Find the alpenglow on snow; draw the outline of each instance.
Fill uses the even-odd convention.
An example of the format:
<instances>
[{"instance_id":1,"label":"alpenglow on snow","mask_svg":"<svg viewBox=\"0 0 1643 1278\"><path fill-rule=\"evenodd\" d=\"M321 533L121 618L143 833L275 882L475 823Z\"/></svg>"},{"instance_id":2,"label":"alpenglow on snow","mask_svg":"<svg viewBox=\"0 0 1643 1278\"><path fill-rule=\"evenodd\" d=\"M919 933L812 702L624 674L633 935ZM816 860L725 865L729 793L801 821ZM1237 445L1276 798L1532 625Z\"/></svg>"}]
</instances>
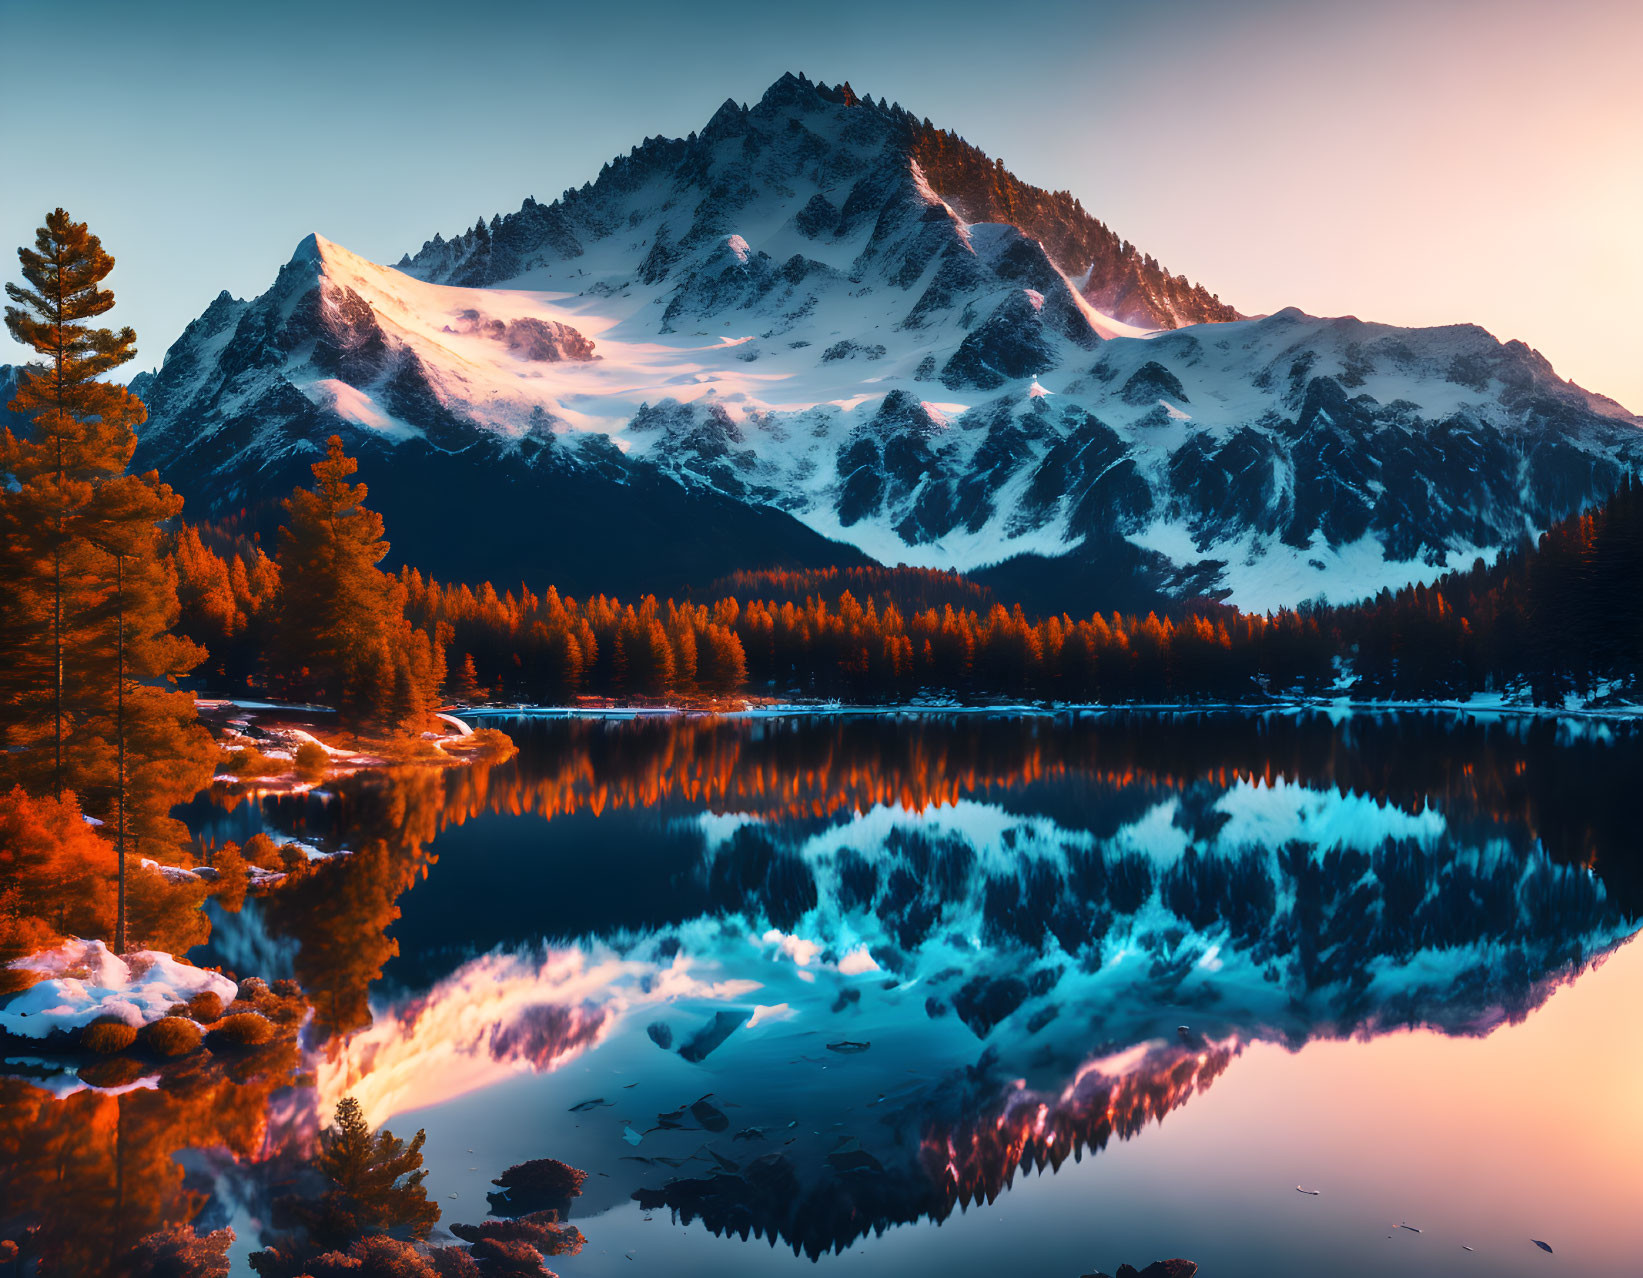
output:
<instances>
[{"instance_id":1,"label":"alpenglow on snow","mask_svg":"<svg viewBox=\"0 0 1643 1278\"><path fill-rule=\"evenodd\" d=\"M1166 596L1217 596L1256 610L1321 598L1341 602L1466 566L1605 496L1643 457L1639 420L1616 403L1564 382L1534 350L1467 325L1415 330L1297 312L1250 319L1116 236L1069 195L1031 188L965 142L896 106L788 74L750 108L728 102L687 139L649 138L586 185L380 266L316 235L304 239L268 291L249 302L221 294L135 387L151 408L137 464L161 468L199 518L247 508L266 524L333 431L344 435L395 535L394 558L443 576L521 580L577 591L673 590L747 567L898 562L974 572L1005 595L1050 608L1137 607Z\"/></svg>"}]
</instances>

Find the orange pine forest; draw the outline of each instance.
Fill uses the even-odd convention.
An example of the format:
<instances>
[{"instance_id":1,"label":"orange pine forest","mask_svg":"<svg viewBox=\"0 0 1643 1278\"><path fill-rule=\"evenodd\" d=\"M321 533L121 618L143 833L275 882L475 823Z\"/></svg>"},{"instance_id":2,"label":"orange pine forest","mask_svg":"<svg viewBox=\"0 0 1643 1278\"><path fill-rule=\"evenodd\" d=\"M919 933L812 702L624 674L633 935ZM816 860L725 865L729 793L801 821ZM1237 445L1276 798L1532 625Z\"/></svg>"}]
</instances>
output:
<instances>
[{"instance_id":1,"label":"orange pine forest","mask_svg":"<svg viewBox=\"0 0 1643 1278\"><path fill-rule=\"evenodd\" d=\"M1643 498L1629 477L1605 506L1562 522L1540 539L1497 561L1355 605L1248 614L1213 602L1171 614L1030 617L957 573L902 567L742 573L718 583L708 601L567 597L556 591L440 583L408 567L397 578L413 633L430 637L432 664L449 663L441 691L453 702L567 704L584 695L642 701L749 694L893 704L933 698L1113 703L1241 703L1340 692L1367 699L1456 699L1483 691L1521 688L1539 703L1610 687L1635 693L1643 660L1643 602L1627 583L1643 578ZM281 687L266 656L274 648L283 558L271 561L248 537L182 525L171 543L185 634L212 653L199 678L213 687Z\"/></svg>"}]
</instances>

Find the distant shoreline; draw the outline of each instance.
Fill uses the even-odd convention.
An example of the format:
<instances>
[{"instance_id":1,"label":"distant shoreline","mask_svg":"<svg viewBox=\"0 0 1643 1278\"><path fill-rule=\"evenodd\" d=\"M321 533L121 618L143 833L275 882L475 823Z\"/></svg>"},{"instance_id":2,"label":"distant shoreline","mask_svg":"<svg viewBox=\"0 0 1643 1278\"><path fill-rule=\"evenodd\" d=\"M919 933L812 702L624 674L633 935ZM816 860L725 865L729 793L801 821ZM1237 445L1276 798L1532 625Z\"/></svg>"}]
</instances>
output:
<instances>
[{"instance_id":1,"label":"distant shoreline","mask_svg":"<svg viewBox=\"0 0 1643 1278\"><path fill-rule=\"evenodd\" d=\"M1496 718L1571 719L1609 723L1643 722L1643 705L1592 707L1557 707L1516 704L1493 700L1437 701L1288 698L1262 702L1053 703L1008 701L967 703L940 701L881 704L848 704L830 701L792 701L750 702L734 707L684 700L666 703L614 703L599 705L493 705L445 707L446 714L466 718L548 718L623 719L677 717L773 718L822 717L875 717L922 714L1022 717L1096 716L1127 712L1170 714L1270 714L1333 713L1354 716L1387 712L1430 713Z\"/></svg>"}]
</instances>

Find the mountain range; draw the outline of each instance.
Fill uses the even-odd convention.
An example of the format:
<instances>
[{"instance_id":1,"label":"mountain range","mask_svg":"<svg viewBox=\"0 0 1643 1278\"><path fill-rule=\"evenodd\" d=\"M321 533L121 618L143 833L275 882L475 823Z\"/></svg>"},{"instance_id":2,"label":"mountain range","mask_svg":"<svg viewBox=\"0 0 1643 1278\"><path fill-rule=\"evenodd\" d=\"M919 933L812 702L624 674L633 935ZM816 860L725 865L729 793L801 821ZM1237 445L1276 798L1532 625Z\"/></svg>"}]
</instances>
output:
<instances>
[{"instance_id":1,"label":"mountain range","mask_svg":"<svg viewBox=\"0 0 1643 1278\"><path fill-rule=\"evenodd\" d=\"M885 101L786 74L751 108L727 101L697 134L648 139L581 188L425 244L390 268L311 234L258 298L218 297L134 387L151 408L136 463L161 469L196 519L234 517L267 531L331 433L342 434L388 523L394 558L447 578L519 581L571 591L678 591L744 568L882 562L960 569L1033 606L1084 611L1207 595L1259 610L1323 597L1338 603L1468 565L1603 497L1643 459L1641 421L1616 403L1562 380L1535 350L1468 325L1415 329L1286 311L1250 318L1120 238L1066 193L1032 188L963 140Z\"/></svg>"}]
</instances>

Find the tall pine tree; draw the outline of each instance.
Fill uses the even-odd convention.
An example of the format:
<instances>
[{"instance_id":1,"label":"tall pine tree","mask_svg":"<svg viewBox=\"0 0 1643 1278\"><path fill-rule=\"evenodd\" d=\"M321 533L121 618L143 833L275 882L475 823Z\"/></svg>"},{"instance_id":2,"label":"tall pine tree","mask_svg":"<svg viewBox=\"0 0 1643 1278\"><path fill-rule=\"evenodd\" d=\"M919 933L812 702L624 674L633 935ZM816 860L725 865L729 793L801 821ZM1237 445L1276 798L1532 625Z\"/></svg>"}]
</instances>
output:
<instances>
[{"instance_id":1,"label":"tall pine tree","mask_svg":"<svg viewBox=\"0 0 1643 1278\"><path fill-rule=\"evenodd\" d=\"M47 216L33 248L17 250L27 287L7 283L6 326L13 337L42 358L24 367L10 411L31 419L25 438L7 429L0 437L0 461L12 483L5 504L6 575L18 633L8 633L8 747L33 751L49 747L51 786L58 797L69 784L66 750L73 723L68 667L77 619L95 592L95 564L77 526L116 442L147 417L141 402L125 388L98 379L135 356L135 334L129 327L116 331L86 323L114 307L113 293L100 286L115 263L85 226L59 208ZM37 753L29 758L34 772L42 771Z\"/></svg>"},{"instance_id":2,"label":"tall pine tree","mask_svg":"<svg viewBox=\"0 0 1643 1278\"><path fill-rule=\"evenodd\" d=\"M287 518L279 533L278 564L281 583L279 614L270 662L270 677L285 693L335 706L344 724L356 732L420 728L437 705L437 691L445 676L442 648L405 618L406 585L377 567L388 551L381 516L365 507L366 485L348 482L358 469L358 461L346 455L340 436L331 436L325 459L312 465L314 487L297 490L285 503Z\"/></svg>"},{"instance_id":3,"label":"tall pine tree","mask_svg":"<svg viewBox=\"0 0 1643 1278\"><path fill-rule=\"evenodd\" d=\"M60 209L48 215L32 249L18 250L26 287L8 283L7 329L42 358L24 368L11 410L30 419L25 431L0 433L0 464L10 481L0 499L0 582L10 605L0 626L0 714L7 772L37 790L77 793L87 811L112 824L120 856L117 948L125 945L125 852L140 839L175 844L185 832L168 817L172 807L207 783L214 753L208 732L196 721L192 696L167 688L204 658L203 650L171 633L178 612L174 571L159 550L159 524L180 512L181 500L153 474L127 474L145 407L126 387L99 379L135 355L135 334L88 324L114 306L113 294L100 286L114 264L95 236Z\"/></svg>"}]
</instances>

